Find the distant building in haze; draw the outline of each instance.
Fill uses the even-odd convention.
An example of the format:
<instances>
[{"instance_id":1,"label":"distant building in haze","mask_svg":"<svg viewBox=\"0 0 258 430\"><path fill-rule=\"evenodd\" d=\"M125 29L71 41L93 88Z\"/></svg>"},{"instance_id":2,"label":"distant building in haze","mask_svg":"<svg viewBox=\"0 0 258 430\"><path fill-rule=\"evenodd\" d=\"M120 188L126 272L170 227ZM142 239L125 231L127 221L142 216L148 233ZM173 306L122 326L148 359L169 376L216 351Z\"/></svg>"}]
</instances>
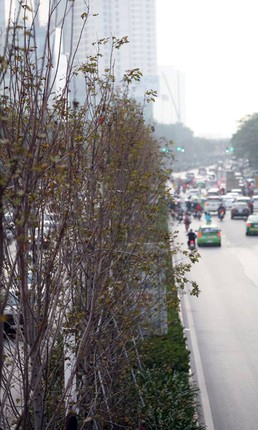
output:
<instances>
[{"instance_id":1,"label":"distant building in haze","mask_svg":"<svg viewBox=\"0 0 258 430\"><path fill-rule=\"evenodd\" d=\"M56 28L51 28L51 37L54 42L53 71L59 63L58 79L55 86L55 92L62 88L65 82L66 69L69 56L76 49L74 61L77 66L86 63L89 55L95 55L98 45L93 43L104 38L127 38L129 43L125 43L119 50L114 49L114 56L110 62L110 43L99 45L102 56L99 57L100 72L110 68L114 62L114 71L117 84L120 84L125 71L139 68L143 75L140 82L133 85L131 94L138 102L143 103L145 90L157 90L158 97L155 103L148 104L147 117L165 123L185 122L185 95L184 78L182 74L171 67L157 68L156 15L156 0L89 0L89 12L84 0L76 0L67 3L66 0L60 0L57 4L56 12L58 17L55 21ZM37 26L37 45L42 47L47 30L48 11L50 0L32 0L34 11L38 11L36 22ZM69 95L71 102L76 101L83 104L85 98L85 82L82 75L76 77L73 81ZM0 26L2 31L7 22L9 0L0 0L0 5L2 12L0 16ZM61 23L67 6L71 13L67 12L63 34L61 30ZM1 31L0 42L3 47L4 41ZM61 45L61 58L57 53ZM84 21L85 25L82 31Z\"/></svg>"},{"instance_id":2,"label":"distant building in haze","mask_svg":"<svg viewBox=\"0 0 258 430\"><path fill-rule=\"evenodd\" d=\"M119 50L115 50L115 70L116 82L120 82L126 70L138 68L142 71L143 77L140 84L135 86L134 97L139 101L143 101L144 91L150 89L157 89L158 85L157 68L156 25L156 0L90 0L90 13L85 26L78 49L75 60L76 63L83 63L87 61L87 55L96 53L96 48L91 45L100 39L114 36L117 38L127 37L129 43L124 44ZM79 38L82 25L82 14L86 12L85 5L83 0L77 0L74 2L73 37L73 46L74 48ZM100 45L102 56L100 59L100 65L102 70L110 68L110 44ZM80 81L79 79L74 82L73 96L77 101L81 102L80 98L82 95ZM70 36L68 27L64 43L64 50L69 56L70 48Z\"/></svg>"},{"instance_id":3,"label":"distant building in haze","mask_svg":"<svg viewBox=\"0 0 258 430\"><path fill-rule=\"evenodd\" d=\"M186 120L185 95L185 79L183 73L170 66L158 66L159 85L158 96L154 106L154 116L156 121L160 123L169 124L180 122L185 124Z\"/></svg>"}]
</instances>

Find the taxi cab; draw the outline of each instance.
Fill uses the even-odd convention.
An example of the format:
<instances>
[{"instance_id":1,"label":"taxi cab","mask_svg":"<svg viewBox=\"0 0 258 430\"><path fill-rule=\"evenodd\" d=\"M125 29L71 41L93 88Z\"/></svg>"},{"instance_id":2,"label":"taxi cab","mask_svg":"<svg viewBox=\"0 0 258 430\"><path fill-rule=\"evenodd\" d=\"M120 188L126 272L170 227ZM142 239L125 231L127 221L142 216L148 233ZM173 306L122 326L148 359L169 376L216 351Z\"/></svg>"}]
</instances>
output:
<instances>
[{"instance_id":1,"label":"taxi cab","mask_svg":"<svg viewBox=\"0 0 258 430\"><path fill-rule=\"evenodd\" d=\"M246 222L246 235L258 235L258 214L253 214L255 215L249 215Z\"/></svg>"},{"instance_id":2,"label":"taxi cab","mask_svg":"<svg viewBox=\"0 0 258 430\"><path fill-rule=\"evenodd\" d=\"M215 224L206 224L200 226L197 232L197 244L199 247L204 246L216 246L220 247L221 245L221 231L217 225Z\"/></svg>"}]
</instances>

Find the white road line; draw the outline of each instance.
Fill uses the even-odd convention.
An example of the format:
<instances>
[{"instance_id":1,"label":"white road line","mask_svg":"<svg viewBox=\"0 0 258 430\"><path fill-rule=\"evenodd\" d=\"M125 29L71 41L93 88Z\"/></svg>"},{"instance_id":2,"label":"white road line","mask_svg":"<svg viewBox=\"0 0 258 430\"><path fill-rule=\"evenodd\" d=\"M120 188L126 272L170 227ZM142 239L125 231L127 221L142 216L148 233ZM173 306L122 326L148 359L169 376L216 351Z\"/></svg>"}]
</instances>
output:
<instances>
[{"instance_id":1,"label":"white road line","mask_svg":"<svg viewBox=\"0 0 258 430\"><path fill-rule=\"evenodd\" d=\"M187 315L188 322L192 348L192 352L194 360L197 375L198 379L198 387L199 387L202 406L205 424L208 430L214 430L214 425L210 405L206 384L200 355L194 323L189 300L189 293L185 293L183 298ZM184 323L182 327L185 327Z\"/></svg>"},{"instance_id":2,"label":"white road line","mask_svg":"<svg viewBox=\"0 0 258 430\"><path fill-rule=\"evenodd\" d=\"M192 354L194 361L197 375L198 379L198 386L200 394L204 421L207 428L207 430L215 430L212 416L208 394L202 364L197 339L193 318L190 304L189 297L190 292L186 288L184 292L180 295L179 299L181 302L184 301L184 305L187 316L189 327L187 327L184 323L182 310L180 305L179 316L181 320L183 328L185 328L185 330L189 329L189 335L191 339L192 349ZM177 265L178 254L172 256L173 265ZM173 225L172 223L169 225L171 233L173 230ZM172 242L172 249L174 248L174 244Z\"/></svg>"}]
</instances>

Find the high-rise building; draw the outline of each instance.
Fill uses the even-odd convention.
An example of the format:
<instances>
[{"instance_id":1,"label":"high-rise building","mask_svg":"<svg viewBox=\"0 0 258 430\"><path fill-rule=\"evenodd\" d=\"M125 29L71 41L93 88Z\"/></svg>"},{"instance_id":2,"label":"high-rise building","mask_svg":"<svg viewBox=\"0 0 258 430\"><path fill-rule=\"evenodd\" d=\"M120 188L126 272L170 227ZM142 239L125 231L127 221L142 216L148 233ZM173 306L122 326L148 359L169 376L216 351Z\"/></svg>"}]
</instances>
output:
<instances>
[{"instance_id":1,"label":"high-rise building","mask_svg":"<svg viewBox=\"0 0 258 430\"><path fill-rule=\"evenodd\" d=\"M0 0L0 8L1 12L0 17L0 50L1 56L3 51L4 46L5 34L5 30L6 16L5 18L6 11L5 4L4 0Z\"/></svg>"},{"instance_id":2,"label":"high-rise building","mask_svg":"<svg viewBox=\"0 0 258 430\"><path fill-rule=\"evenodd\" d=\"M82 15L89 12L86 24L81 36L81 41L76 56L76 63L85 63L89 54L95 54L97 48L92 43L104 38L110 38L114 36L119 39L125 37L129 40L119 50L115 50L115 74L117 82L121 79L125 71L137 68L139 68L143 75L140 84L136 86L134 96L139 100L143 100L144 90L157 89L158 84L157 73L156 30L156 0L89 0L89 11L85 8L85 4L83 0L75 0L74 5L73 24L67 20L67 28L65 34L64 49L68 56L71 48L71 41L70 37L73 33L73 47L75 47L79 38L83 22ZM110 59L110 43L101 46L101 52L103 56L99 59L102 70L110 68L111 64ZM79 81L74 88L74 96L79 102L80 92L78 89Z\"/></svg>"},{"instance_id":3,"label":"high-rise building","mask_svg":"<svg viewBox=\"0 0 258 430\"><path fill-rule=\"evenodd\" d=\"M139 67L144 75L148 76L157 74L156 38L156 0L89 0L89 14L78 51L77 60L83 62L90 53L94 52L92 43L100 39L114 36L117 38L127 37L129 42L118 53L116 63L116 72L118 76L122 76L125 69L126 70ZM87 11L83 0L76 0L74 3L74 26L73 30L74 34L73 38L75 44L79 37L82 24L82 14ZM104 67L110 67L110 54L107 48L104 52ZM70 48L70 40L65 45L68 52Z\"/></svg>"},{"instance_id":4,"label":"high-rise building","mask_svg":"<svg viewBox=\"0 0 258 430\"><path fill-rule=\"evenodd\" d=\"M184 124L186 120L185 93L185 78L183 73L175 68L171 66L159 66L158 69L159 83L159 87L158 96L154 106L154 116L157 121L161 123L167 124L171 124L179 122Z\"/></svg>"},{"instance_id":5,"label":"high-rise building","mask_svg":"<svg viewBox=\"0 0 258 430\"><path fill-rule=\"evenodd\" d=\"M156 0L75 0L71 2L64 0L28 0L32 9L37 13L37 36L42 42L45 37L50 5L55 6L55 24L57 28L51 32L57 50L62 46L62 56L55 52L52 60L59 59L59 66L60 86L65 82L66 61L76 48L75 64L80 65L87 62L88 56L96 54L98 45L93 43L101 39L116 37L118 39L126 38L127 42L119 50L115 49L111 60L111 43L99 45L102 54L99 58L100 70L109 69L113 64L117 83L120 83L125 71L138 68L142 73L141 83L134 83L132 94L137 101L143 102L145 90L157 90L159 96L155 106L148 104L148 116L152 117L154 112L160 122L167 122L167 116L175 123L178 119L178 111L182 118L182 105L178 95L180 86L181 101L183 99L182 80L180 76L180 84L174 85L175 79L166 77L157 71L156 18ZM70 94L71 102L75 100L81 104L84 100L84 95L81 89L84 84L83 76L79 76L73 81ZM8 14L9 0L0 0L1 11L6 5L6 11L0 15L0 30L4 28ZM65 10L67 14L63 33L60 29ZM177 100L173 106L171 90ZM0 44L4 43L0 32ZM165 97L169 97L169 101L166 105ZM57 81L55 90L59 89L59 85ZM60 36L64 39L59 43ZM169 109L163 109L165 104ZM38 42L38 46L43 44Z\"/></svg>"}]
</instances>

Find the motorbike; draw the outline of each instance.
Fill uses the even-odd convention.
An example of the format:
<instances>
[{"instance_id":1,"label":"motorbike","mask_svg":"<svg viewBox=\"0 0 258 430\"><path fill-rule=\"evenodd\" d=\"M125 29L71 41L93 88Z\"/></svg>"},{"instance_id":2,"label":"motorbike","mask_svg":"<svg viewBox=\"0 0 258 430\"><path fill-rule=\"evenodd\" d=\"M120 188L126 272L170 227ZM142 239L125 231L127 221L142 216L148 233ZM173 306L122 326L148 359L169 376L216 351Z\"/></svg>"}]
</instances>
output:
<instances>
[{"instance_id":1,"label":"motorbike","mask_svg":"<svg viewBox=\"0 0 258 430\"><path fill-rule=\"evenodd\" d=\"M194 240L190 240L188 244L188 247L190 251L192 251L196 249L195 242Z\"/></svg>"},{"instance_id":2,"label":"motorbike","mask_svg":"<svg viewBox=\"0 0 258 430\"><path fill-rule=\"evenodd\" d=\"M223 220L225 215L225 211L221 210L220 212L219 210L218 217L221 222Z\"/></svg>"},{"instance_id":3,"label":"motorbike","mask_svg":"<svg viewBox=\"0 0 258 430\"><path fill-rule=\"evenodd\" d=\"M183 212L179 212L178 214L177 212L177 217L176 217L179 223L181 223L183 220Z\"/></svg>"},{"instance_id":4,"label":"motorbike","mask_svg":"<svg viewBox=\"0 0 258 430\"><path fill-rule=\"evenodd\" d=\"M186 233L187 232L189 231L190 222L188 223L189 222L184 222L185 226Z\"/></svg>"},{"instance_id":5,"label":"motorbike","mask_svg":"<svg viewBox=\"0 0 258 430\"><path fill-rule=\"evenodd\" d=\"M207 225L210 224L211 224L211 215L209 213L205 213L205 220Z\"/></svg>"},{"instance_id":6,"label":"motorbike","mask_svg":"<svg viewBox=\"0 0 258 430\"><path fill-rule=\"evenodd\" d=\"M200 211L195 211L193 215L194 218L200 220L202 216L202 212Z\"/></svg>"}]
</instances>

